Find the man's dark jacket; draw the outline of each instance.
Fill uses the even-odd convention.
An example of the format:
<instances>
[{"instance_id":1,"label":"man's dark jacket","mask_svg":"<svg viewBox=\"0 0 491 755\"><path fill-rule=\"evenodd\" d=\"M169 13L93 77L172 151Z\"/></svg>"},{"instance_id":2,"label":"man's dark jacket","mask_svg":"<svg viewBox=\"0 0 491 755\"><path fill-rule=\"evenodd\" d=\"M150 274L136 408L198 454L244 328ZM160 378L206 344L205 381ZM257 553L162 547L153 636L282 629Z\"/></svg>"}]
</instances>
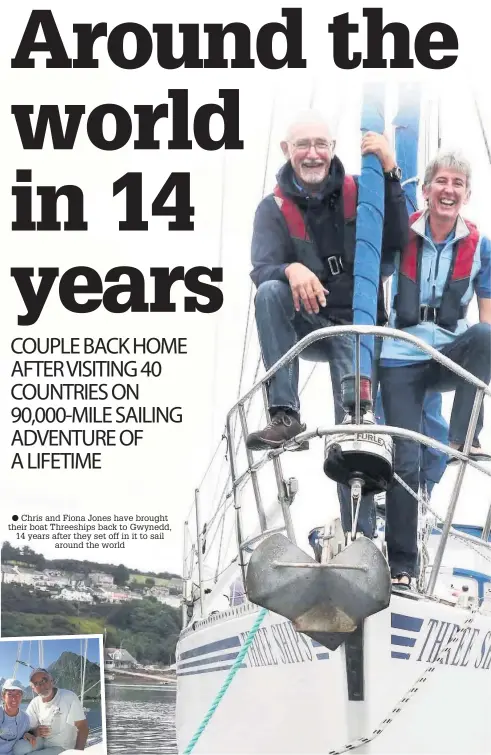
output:
<instances>
[{"instance_id":1,"label":"man's dark jacket","mask_svg":"<svg viewBox=\"0 0 491 755\"><path fill-rule=\"evenodd\" d=\"M295 180L295 176L290 162L286 163L277 174L277 183L284 195L292 199L301 210L312 244L296 244L290 235L286 222L273 194L266 196L259 205L255 216L252 243L252 266L251 278L258 288L264 281L277 280L288 282L284 269L293 262L300 262L312 271L329 291L326 308L322 313L334 321L342 323L351 323L353 319L352 305L353 293L353 270L355 247L355 222L345 222L342 191L345 172L341 161L335 156L331 163L329 174L316 197L309 196ZM394 256L406 246L408 239L408 217L404 194L399 182L385 178L385 205L381 260L381 276L388 277L394 272ZM383 288L380 282L378 301L378 324L384 324L387 320L384 303Z\"/></svg>"}]
</instances>

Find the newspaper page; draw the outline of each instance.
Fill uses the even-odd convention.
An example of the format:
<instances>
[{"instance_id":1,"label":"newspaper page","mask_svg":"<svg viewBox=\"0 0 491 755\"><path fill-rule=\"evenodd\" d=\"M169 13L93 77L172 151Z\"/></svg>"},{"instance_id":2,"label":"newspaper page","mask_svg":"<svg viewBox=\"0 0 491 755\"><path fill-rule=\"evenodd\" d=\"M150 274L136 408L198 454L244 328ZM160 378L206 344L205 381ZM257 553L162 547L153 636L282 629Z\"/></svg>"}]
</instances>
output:
<instances>
[{"instance_id":1,"label":"newspaper page","mask_svg":"<svg viewBox=\"0 0 491 755\"><path fill-rule=\"evenodd\" d=\"M491 639L491 428L489 421L491 318L489 11L485 4L357 2L188 3L26 0L5 6L1 25L2 113L2 312L0 754L87 752L91 755L152 755L158 753L480 753L489 751ZM452 710L466 723L446 725Z\"/></svg>"}]
</instances>

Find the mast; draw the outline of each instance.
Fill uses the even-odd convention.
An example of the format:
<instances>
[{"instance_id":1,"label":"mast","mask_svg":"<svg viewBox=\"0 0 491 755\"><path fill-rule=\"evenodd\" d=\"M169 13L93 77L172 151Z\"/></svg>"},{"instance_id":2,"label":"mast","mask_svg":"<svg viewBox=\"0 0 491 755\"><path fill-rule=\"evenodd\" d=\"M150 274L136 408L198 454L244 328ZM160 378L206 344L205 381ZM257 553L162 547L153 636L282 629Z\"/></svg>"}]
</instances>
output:
<instances>
[{"instance_id":1,"label":"mast","mask_svg":"<svg viewBox=\"0 0 491 755\"><path fill-rule=\"evenodd\" d=\"M80 700L83 707L85 691L86 671L87 664L88 646L88 638L86 637L84 641L83 659L81 686Z\"/></svg>"},{"instance_id":2,"label":"mast","mask_svg":"<svg viewBox=\"0 0 491 755\"><path fill-rule=\"evenodd\" d=\"M402 83L399 88L398 112L393 121L395 132L396 160L402 172L402 184L405 194L408 213L411 214L418 210L417 194L418 176L418 158L420 115L420 103L421 97L419 84Z\"/></svg>"},{"instance_id":3,"label":"mast","mask_svg":"<svg viewBox=\"0 0 491 755\"><path fill-rule=\"evenodd\" d=\"M185 628L187 623L187 606L186 602L187 598L187 587L188 583L187 576L187 557L188 559L187 550L188 546L187 539L187 533L188 521L185 521L183 528L183 539L184 537L183 546L182 588L181 605L181 614L182 628Z\"/></svg>"},{"instance_id":4,"label":"mast","mask_svg":"<svg viewBox=\"0 0 491 755\"><path fill-rule=\"evenodd\" d=\"M385 194L383 170L379 160L373 153L362 157L362 168L358 183L358 201L356 231L356 246L354 268L353 325L377 325L377 307L380 272L381 248L384 217L384 204ZM365 86L363 101L361 125L362 133L369 131L384 133L384 86L378 83ZM361 375L371 380L374 340L374 336L362 335L360 339L360 369Z\"/></svg>"},{"instance_id":5,"label":"mast","mask_svg":"<svg viewBox=\"0 0 491 755\"><path fill-rule=\"evenodd\" d=\"M80 681L81 695L83 698L83 687L84 689L83 672L84 665L83 658L83 640L81 637L80 642Z\"/></svg>"},{"instance_id":6,"label":"mast","mask_svg":"<svg viewBox=\"0 0 491 755\"><path fill-rule=\"evenodd\" d=\"M200 501L198 488L195 491L195 513L196 519L197 541L198 576L199 584L199 596L201 617L204 617L204 603L203 570L202 547L203 536L202 535Z\"/></svg>"},{"instance_id":7,"label":"mast","mask_svg":"<svg viewBox=\"0 0 491 755\"><path fill-rule=\"evenodd\" d=\"M18 642L16 660L14 664L13 675L14 681L17 677L17 673L19 664L21 661L21 659L23 642L22 640Z\"/></svg>"},{"instance_id":8,"label":"mast","mask_svg":"<svg viewBox=\"0 0 491 755\"><path fill-rule=\"evenodd\" d=\"M377 325L377 313L385 198L385 181L381 162L373 153L362 157L362 168L358 183L358 199L356 219L356 242L354 268L353 325ZM363 623L360 624L352 641L343 645L348 687L346 706L348 732L350 741L365 734L368 724L363 671L359 679L359 688L350 690L349 671L361 656L361 668L363 668ZM361 403L371 407L371 381L374 346L374 337L370 335L356 335L353 359L355 378L355 424L362 424ZM384 133L384 87L380 84L371 84L364 87L361 124L362 133L369 131ZM354 477L350 479L352 508L352 536L354 536L364 480ZM348 387L354 378L346 376L343 389L348 397ZM357 505L355 505L355 491L357 495ZM365 746L359 752L366 752Z\"/></svg>"}]
</instances>

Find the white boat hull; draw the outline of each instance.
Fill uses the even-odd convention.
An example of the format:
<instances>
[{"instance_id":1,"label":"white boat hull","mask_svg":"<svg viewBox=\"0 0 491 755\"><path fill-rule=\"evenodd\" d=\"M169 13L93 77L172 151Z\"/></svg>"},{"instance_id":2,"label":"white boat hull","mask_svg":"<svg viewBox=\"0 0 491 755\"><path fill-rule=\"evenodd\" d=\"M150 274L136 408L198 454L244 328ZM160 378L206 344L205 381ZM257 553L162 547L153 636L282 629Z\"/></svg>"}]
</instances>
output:
<instances>
[{"instance_id":1,"label":"white boat hull","mask_svg":"<svg viewBox=\"0 0 491 755\"><path fill-rule=\"evenodd\" d=\"M491 731L489 727L489 702L491 698L491 617L476 613L464 631L455 634L470 616L469 611L435 602L393 595L389 609L369 618L364 628L364 702L348 702L344 647L333 652L296 633L289 621L276 614L267 614L244 661L193 750L197 753L325 753L340 748L360 736L368 737L389 715L393 719L379 736L355 752L397 755L440 753L446 755L491 753ZM177 705L176 720L178 751L183 752L210 708L258 614L258 607L247 604L210 617L183 632L177 647ZM391 711L446 646L442 660L397 715L390 715Z\"/></svg>"}]
</instances>

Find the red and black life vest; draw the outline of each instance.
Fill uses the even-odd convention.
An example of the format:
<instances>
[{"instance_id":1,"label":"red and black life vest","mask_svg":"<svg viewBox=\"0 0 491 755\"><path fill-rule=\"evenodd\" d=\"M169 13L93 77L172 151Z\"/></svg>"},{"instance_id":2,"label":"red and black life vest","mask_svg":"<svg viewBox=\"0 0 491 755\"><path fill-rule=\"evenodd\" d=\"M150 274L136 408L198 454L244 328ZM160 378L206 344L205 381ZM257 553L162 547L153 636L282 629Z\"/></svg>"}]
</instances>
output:
<instances>
[{"instance_id":1,"label":"red and black life vest","mask_svg":"<svg viewBox=\"0 0 491 755\"><path fill-rule=\"evenodd\" d=\"M480 237L479 231L475 225L466 220L466 224L470 231L467 236L453 244L453 252L448 275L439 306L436 311L435 322L441 327L452 332L456 329L458 320L465 316L465 310L461 302L470 282L471 272ZM421 282L421 268L423 239L410 228L408 243L401 256L398 280L398 288L394 303L397 328L406 328L419 324L421 320L420 286ZM410 215L410 227L424 213L420 211Z\"/></svg>"},{"instance_id":2,"label":"red and black life vest","mask_svg":"<svg viewBox=\"0 0 491 755\"><path fill-rule=\"evenodd\" d=\"M354 176L344 176L342 189L344 222L344 248L335 250L331 254L323 255L308 230L306 225L305 216L295 201L283 192L279 186L275 187L273 194L285 222L292 242L294 253L292 261L302 262L324 282L329 282L332 278L340 276L345 270L353 268L356 227L357 188Z\"/></svg>"},{"instance_id":3,"label":"red and black life vest","mask_svg":"<svg viewBox=\"0 0 491 755\"><path fill-rule=\"evenodd\" d=\"M291 198L284 194L277 184L273 192L274 196L279 199L278 205L282 213L287 225L292 239L298 239L302 241L312 242L307 230L303 215L298 206ZM345 222L353 221L356 217L357 199L357 186L354 177L349 175L345 175L342 190L344 214Z\"/></svg>"},{"instance_id":4,"label":"red and black life vest","mask_svg":"<svg viewBox=\"0 0 491 755\"><path fill-rule=\"evenodd\" d=\"M329 290L327 301L328 317L343 322L352 322L353 314L352 306L354 281L353 270L356 241L356 218L358 191L357 184L353 176L345 175L342 188L344 227L344 248L329 256L321 256L314 239L310 235L306 226L305 217L298 205L292 198L284 194L278 185L274 188L273 195L287 227L293 246L293 255L290 260L301 262L319 277ZM377 308L377 324L383 324L387 322L383 292L383 288L380 284Z\"/></svg>"}]
</instances>

